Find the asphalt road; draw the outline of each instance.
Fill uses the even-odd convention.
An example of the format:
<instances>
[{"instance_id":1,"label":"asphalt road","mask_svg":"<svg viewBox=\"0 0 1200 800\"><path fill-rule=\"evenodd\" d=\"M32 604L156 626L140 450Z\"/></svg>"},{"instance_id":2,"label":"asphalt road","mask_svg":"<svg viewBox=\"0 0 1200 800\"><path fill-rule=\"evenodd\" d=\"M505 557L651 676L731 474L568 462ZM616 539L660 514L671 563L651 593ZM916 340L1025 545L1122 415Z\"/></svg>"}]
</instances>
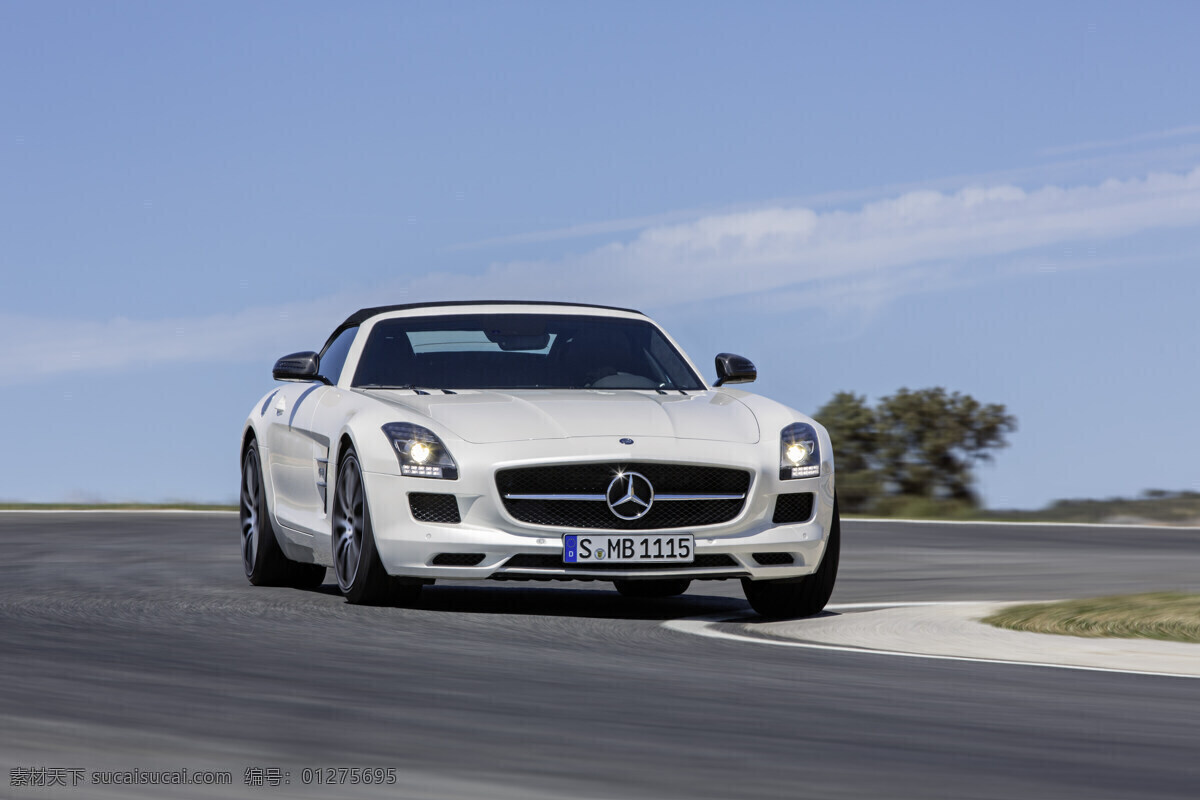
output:
<instances>
[{"instance_id":1,"label":"asphalt road","mask_svg":"<svg viewBox=\"0 0 1200 800\"><path fill-rule=\"evenodd\" d=\"M432 586L418 609L351 607L328 585L316 592L250 587L241 573L234 515L100 514L0 514L0 541L5 551L0 604L0 797L181 797L648 798L1194 798L1200 795L1200 680L821 652L700 638L662 628L663 619L749 611L735 583L698 583L681 599L628 601L603 584L493 584ZM843 570L833 602L1040 599L1171 588L1200 591L1200 531L940 525L851 522L844 525ZM231 772L232 786L139 787L90 785L93 771L178 770ZM306 770L343 766L394 768L395 785L305 785ZM28 788L16 785L26 768L81 769L78 787ZM247 786L247 768L265 773L281 785Z\"/></svg>"}]
</instances>

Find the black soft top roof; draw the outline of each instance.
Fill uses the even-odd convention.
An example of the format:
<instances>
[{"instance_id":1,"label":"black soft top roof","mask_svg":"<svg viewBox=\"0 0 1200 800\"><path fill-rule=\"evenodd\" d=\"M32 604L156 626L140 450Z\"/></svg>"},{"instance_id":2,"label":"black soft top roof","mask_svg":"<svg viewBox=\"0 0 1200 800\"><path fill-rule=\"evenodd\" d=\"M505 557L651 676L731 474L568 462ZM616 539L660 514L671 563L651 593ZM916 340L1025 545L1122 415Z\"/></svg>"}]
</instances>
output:
<instances>
[{"instance_id":1,"label":"black soft top roof","mask_svg":"<svg viewBox=\"0 0 1200 800\"><path fill-rule=\"evenodd\" d=\"M360 309L349 316L339 327L339 331L349 327L355 326L379 314L390 312L422 308L455 306L490 305L525 305L560 306L601 309L619 311L638 314L643 312L631 309L602 305L566 302L544 301L502 301L489 300L485 301L451 301L416 303L382 306Z\"/></svg>"}]
</instances>

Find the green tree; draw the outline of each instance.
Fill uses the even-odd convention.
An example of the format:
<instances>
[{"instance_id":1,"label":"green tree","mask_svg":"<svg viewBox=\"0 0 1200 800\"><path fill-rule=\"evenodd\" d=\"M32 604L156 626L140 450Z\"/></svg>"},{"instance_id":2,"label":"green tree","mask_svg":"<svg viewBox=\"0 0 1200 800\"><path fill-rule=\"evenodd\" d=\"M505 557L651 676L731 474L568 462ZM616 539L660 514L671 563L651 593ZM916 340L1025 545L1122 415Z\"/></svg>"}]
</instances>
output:
<instances>
[{"instance_id":1,"label":"green tree","mask_svg":"<svg viewBox=\"0 0 1200 800\"><path fill-rule=\"evenodd\" d=\"M994 404L983 405L968 395L936 387L914 391L903 388L893 395L881 399L875 412L879 464L883 478L898 495L931 499L948 498L977 505L971 469L975 462L991 460L991 451L1008 445L1004 435L1016 431L1016 418L1007 414L1004 405Z\"/></svg>"},{"instance_id":2,"label":"green tree","mask_svg":"<svg viewBox=\"0 0 1200 800\"><path fill-rule=\"evenodd\" d=\"M879 442L875 413L864 398L849 392L838 392L814 416L828 429L834 448L839 503L842 509L849 512L864 512L881 492L880 475L875 467Z\"/></svg>"}]
</instances>

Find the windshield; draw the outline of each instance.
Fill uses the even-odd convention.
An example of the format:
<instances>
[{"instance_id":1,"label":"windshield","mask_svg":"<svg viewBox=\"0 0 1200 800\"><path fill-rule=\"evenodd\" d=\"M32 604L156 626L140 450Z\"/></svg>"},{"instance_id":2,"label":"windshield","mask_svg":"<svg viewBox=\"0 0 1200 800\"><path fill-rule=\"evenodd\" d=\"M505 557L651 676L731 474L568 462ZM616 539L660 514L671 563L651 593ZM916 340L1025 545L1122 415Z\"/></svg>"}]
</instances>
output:
<instances>
[{"instance_id":1,"label":"windshield","mask_svg":"<svg viewBox=\"0 0 1200 800\"><path fill-rule=\"evenodd\" d=\"M655 326L643 320L580 315L504 314L470 314L389 319L376 323L368 337L352 385L359 388L463 389L617 389L702 390L705 386L683 358Z\"/></svg>"}]
</instances>

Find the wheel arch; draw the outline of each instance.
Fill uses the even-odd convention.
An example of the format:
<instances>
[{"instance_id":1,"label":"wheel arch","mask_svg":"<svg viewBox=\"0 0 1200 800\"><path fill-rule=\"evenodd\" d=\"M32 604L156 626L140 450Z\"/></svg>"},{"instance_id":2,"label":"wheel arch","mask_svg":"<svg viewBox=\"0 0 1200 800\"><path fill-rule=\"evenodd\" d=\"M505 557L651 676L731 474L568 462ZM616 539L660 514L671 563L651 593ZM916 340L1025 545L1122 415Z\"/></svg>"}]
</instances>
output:
<instances>
[{"instance_id":1,"label":"wheel arch","mask_svg":"<svg viewBox=\"0 0 1200 800\"><path fill-rule=\"evenodd\" d=\"M241 444L239 452L239 468L244 461L247 453L252 443L257 443L258 438L258 434L254 427L251 423L247 423L244 427L241 439Z\"/></svg>"},{"instance_id":2,"label":"wheel arch","mask_svg":"<svg viewBox=\"0 0 1200 800\"><path fill-rule=\"evenodd\" d=\"M332 460L340 465L345 453L352 449L358 451L355 442L349 430L345 429L339 434L337 442L337 446Z\"/></svg>"},{"instance_id":3,"label":"wheel arch","mask_svg":"<svg viewBox=\"0 0 1200 800\"><path fill-rule=\"evenodd\" d=\"M346 453L353 448L357 452L355 441L348 427L342 430L333 441L328 455L327 470L327 489L325 501L325 513L329 519L332 515L335 492L342 462Z\"/></svg>"}]
</instances>

